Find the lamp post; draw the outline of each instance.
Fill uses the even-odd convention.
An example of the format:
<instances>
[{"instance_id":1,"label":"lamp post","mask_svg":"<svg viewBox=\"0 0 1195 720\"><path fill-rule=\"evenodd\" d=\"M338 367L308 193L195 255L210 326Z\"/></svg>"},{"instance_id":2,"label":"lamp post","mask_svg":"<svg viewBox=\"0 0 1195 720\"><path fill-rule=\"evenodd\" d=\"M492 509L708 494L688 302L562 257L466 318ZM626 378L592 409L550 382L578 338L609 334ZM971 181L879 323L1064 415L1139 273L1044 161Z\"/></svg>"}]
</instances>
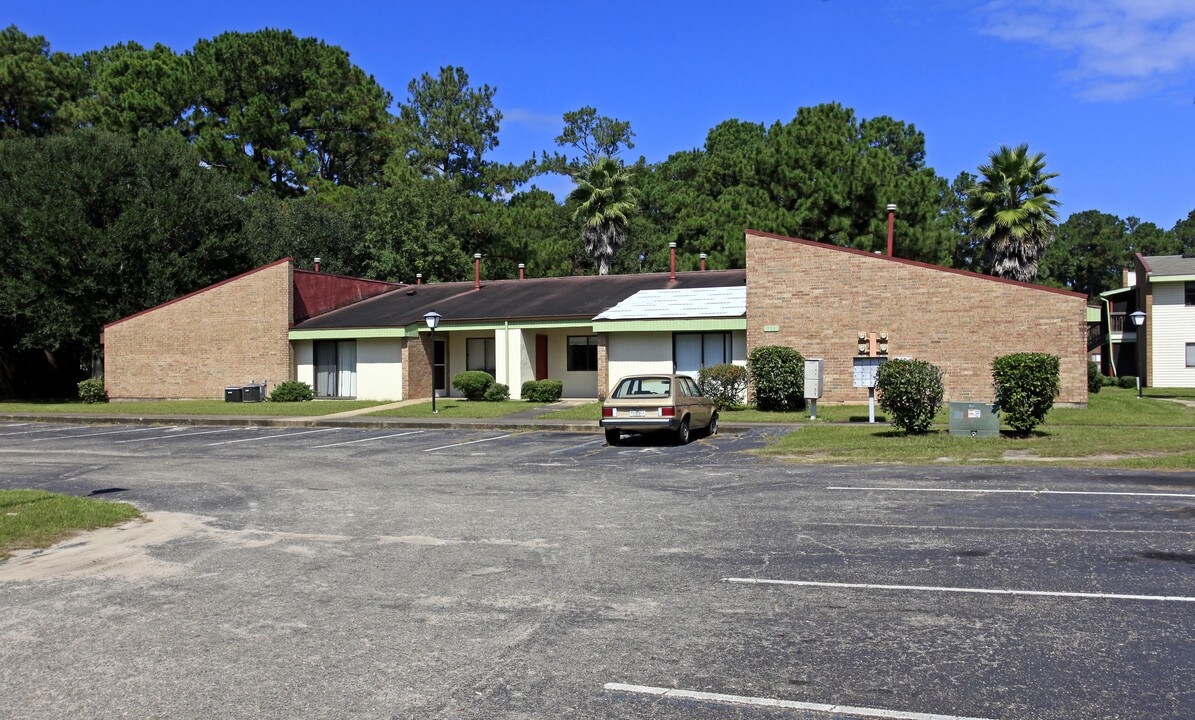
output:
<instances>
[{"instance_id":1,"label":"lamp post","mask_svg":"<svg viewBox=\"0 0 1195 720\"><path fill-rule=\"evenodd\" d=\"M1141 333L1141 328L1146 318L1146 313L1140 310L1138 310L1128 315L1136 328L1136 344L1138 348L1138 361L1137 376L1138 398L1141 399L1143 383L1142 378L1142 371L1144 368L1144 350Z\"/></svg>"},{"instance_id":2,"label":"lamp post","mask_svg":"<svg viewBox=\"0 0 1195 720\"><path fill-rule=\"evenodd\" d=\"M436 404L435 371L435 333L442 316L434 311L430 311L423 316L426 324L430 331L431 347L431 355L430 360L432 376L432 410L433 414L437 414Z\"/></svg>"}]
</instances>

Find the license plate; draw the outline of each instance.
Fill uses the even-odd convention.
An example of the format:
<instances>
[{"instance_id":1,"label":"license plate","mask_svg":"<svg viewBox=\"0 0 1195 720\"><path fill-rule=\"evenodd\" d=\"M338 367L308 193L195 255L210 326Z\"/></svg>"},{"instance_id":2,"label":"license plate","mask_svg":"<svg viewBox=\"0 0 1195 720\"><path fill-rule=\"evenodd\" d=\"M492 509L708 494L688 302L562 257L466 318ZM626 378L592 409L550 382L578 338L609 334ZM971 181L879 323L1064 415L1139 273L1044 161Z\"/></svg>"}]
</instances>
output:
<instances>
[{"instance_id":1,"label":"license plate","mask_svg":"<svg viewBox=\"0 0 1195 720\"><path fill-rule=\"evenodd\" d=\"M646 411L644 410L629 410L629 417L646 417Z\"/></svg>"}]
</instances>

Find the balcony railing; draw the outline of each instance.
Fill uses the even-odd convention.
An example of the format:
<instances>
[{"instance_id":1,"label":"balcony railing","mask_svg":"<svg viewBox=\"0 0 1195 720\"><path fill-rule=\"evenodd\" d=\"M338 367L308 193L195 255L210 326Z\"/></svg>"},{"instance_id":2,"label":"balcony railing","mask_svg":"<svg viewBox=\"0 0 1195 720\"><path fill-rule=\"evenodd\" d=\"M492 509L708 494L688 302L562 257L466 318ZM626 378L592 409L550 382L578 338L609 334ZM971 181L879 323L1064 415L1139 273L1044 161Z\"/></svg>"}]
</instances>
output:
<instances>
[{"instance_id":1,"label":"balcony railing","mask_svg":"<svg viewBox=\"0 0 1195 720\"><path fill-rule=\"evenodd\" d=\"M1110 316L1110 330L1114 333L1123 333L1125 329L1126 319L1126 313L1112 313Z\"/></svg>"}]
</instances>

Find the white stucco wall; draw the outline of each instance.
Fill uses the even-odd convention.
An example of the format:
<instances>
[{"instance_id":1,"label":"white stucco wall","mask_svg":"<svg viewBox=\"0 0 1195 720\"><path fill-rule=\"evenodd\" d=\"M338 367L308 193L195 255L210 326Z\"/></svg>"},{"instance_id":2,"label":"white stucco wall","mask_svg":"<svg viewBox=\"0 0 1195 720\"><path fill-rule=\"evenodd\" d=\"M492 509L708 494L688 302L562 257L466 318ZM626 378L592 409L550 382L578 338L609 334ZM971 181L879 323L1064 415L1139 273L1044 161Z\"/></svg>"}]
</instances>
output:
<instances>
[{"instance_id":1,"label":"white stucco wall","mask_svg":"<svg viewBox=\"0 0 1195 720\"><path fill-rule=\"evenodd\" d=\"M402 338L397 338L357 339L357 398L365 400L402 400Z\"/></svg>"},{"instance_id":2,"label":"white stucco wall","mask_svg":"<svg viewBox=\"0 0 1195 720\"><path fill-rule=\"evenodd\" d=\"M314 387L313 341L309 340L297 340L292 342L296 368L295 378L299 381Z\"/></svg>"},{"instance_id":3,"label":"white stucco wall","mask_svg":"<svg viewBox=\"0 0 1195 720\"><path fill-rule=\"evenodd\" d=\"M608 359L609 391L613 389L620 378L630 375L656 373L671 373L674 366L672 336L672 332L628 332L626 333L610 333L608 337Z\"/></svg>"},{"instance_id":4,"label":"white stucco wall","mask_svg":"<svg viewBox=\"0 0 1195 720\"><path fill-rule=\"evenodd\" d=\"M562 397L575 398L597 398L597 371L577 371L569 372L567 368L568 346L568 336L594 336L593 332L589 332L584 328L575 328L540 331L548 337L548 378L563 381ZM534 337L532 341L534 348Z\"/></svg>"},{"instance_id":5,"label":"white stucco wall","mask_svg":"<svg viewBox=\"0 0 1195 720\"><path fill-rule=\"evenodd\" d=\"M1149 385L1155 387L1195 387L1195 367L1186 367L1186 343L1195 343L1195 306L1185 306L1184 282L1172 282L1166 283L1154 282L1151 328L1152 369L1153 377L1146 379Z\"/></svg>"},{"instance_id":6,"label":"white stucco wall","mask_svg":"<svg viewBox=\"0 0 1195 720\"><path fill-rule=\"evenodd\" d=\"M467 340L473 338L495 338L495 344L496 382L505 382L503 378L506 365L503 349L503 331L496 332L483 330L473 331L458 330L447 333L448 343L448 366L447 389L450 397L464 397L461 393L452 386L452 379L458 374L467 370ZM441 337L438 332L437 338Z\"/></svg>"}]
</instances>

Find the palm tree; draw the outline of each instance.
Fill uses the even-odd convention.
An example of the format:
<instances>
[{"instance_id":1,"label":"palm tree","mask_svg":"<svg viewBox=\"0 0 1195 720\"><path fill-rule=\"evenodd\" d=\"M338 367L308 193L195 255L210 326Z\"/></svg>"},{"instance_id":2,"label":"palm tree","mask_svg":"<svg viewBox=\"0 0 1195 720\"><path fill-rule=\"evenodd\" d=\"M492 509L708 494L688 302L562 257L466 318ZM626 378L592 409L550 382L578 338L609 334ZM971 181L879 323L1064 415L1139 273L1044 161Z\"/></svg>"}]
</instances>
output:
<instances>
[{"instance_id":1,"label":"palm tree","mask_svg":"<svg viewBox=\"0 0 1195 720\"><path fill-rule=\"evenodd\" d=\"M1028 145L1022 144L1014 148L1001 145L999 150L989 155L989 163L978 167L982 179L970 190L967 205L972 217L974 232L987 244L986 251L990 273L998 277L1030 282L1036 277L1040 258L1045 248L1053 238L1057 216L1057 201L1053 197L1057 190L1048 183L1059 174L1045 172L1044 153L1029 154Z\"/></svg>"},{"instance_id":2,"label":"palm tree","mask_svg":"<svg viewBox=\"0 0 1195 720\"><path fill-rule=\"evenodd\" d=\"M631 184L631 175L619 162L607 156L600 156L589 168L574 176L576 186L567 198L577 204L573 217L583 223L582 233L586 250L594 259L601 275L609 274L614 256L625 239L631 216L637 207L638 189Z\"/></svg>"}]
</instances>

